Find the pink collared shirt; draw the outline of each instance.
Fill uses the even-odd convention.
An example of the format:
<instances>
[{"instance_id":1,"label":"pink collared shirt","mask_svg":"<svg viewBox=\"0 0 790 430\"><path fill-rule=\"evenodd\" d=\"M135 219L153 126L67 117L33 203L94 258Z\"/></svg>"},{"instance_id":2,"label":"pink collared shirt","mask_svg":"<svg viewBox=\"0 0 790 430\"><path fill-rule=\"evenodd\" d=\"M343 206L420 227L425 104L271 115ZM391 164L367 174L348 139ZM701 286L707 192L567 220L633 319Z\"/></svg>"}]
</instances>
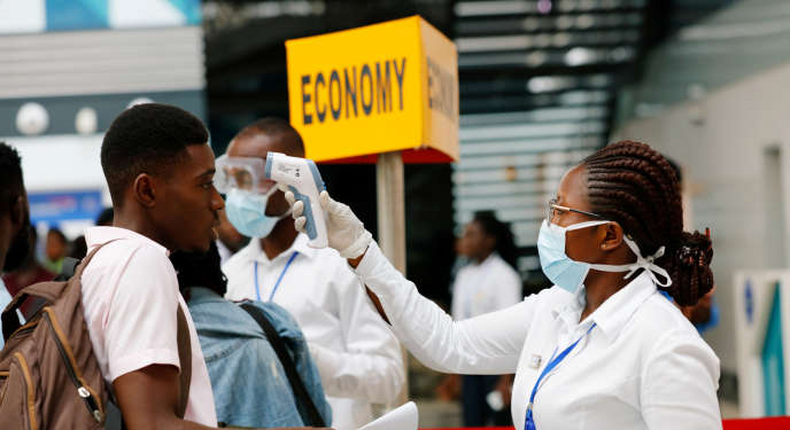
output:
<instances>
[{"instance_id":1,"label":"pink collared shirt","mask_svg":"<svg viewBox=\"0 0 790 430\"><path fill-rule=\"evenodd\" d=\"M118 377L154 364L162 364L180 367L177 344L177 307L179 303L186 317L190 334L192 353L192 376L185 419L208 426L217 426L217 421L211 384L194 324L186 304L180 294L175 271L168 258L168 250L151 239L127 229L112 227L93 227L86 229L85 236L89 251L100 244L115 240L99 250L82 275L82 300L86 321L94 351L105 379L110 384Z\"/></svg>"}]
</instances>

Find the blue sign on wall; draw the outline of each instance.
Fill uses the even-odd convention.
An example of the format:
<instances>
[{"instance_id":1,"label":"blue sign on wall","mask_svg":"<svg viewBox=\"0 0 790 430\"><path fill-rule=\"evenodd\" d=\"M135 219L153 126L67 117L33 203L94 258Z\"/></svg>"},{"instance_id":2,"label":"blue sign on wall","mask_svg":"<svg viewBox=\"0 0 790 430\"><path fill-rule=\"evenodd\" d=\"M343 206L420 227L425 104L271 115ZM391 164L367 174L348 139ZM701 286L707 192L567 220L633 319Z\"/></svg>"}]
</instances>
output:
<instances>
[{"instance_id":1,"label":"blue sign on wall","mask_svg":"<svg viewBox=\"0 0 790 430\"><path fill-rule=\"evenodd\" d=\"M41 221L56 225L62 221L71 220L94 220L103 208L100 191L75 191L77 192L45 193L29 193L28 198L30 206L31 221L34 225Z\"/></svg>"},{"instance_id":2,"label":"blue sign on wall","mask_svg":"<svg viewBox=\"0 0 790 430\"><path fill-rule=\"evenodd\" d=\"M765 409L765 416L786 416L785 399L785 383L783 344L780 285L777 281L772 296L771 309L765 336L762 355Z\"/></svg>"}]
</instances>

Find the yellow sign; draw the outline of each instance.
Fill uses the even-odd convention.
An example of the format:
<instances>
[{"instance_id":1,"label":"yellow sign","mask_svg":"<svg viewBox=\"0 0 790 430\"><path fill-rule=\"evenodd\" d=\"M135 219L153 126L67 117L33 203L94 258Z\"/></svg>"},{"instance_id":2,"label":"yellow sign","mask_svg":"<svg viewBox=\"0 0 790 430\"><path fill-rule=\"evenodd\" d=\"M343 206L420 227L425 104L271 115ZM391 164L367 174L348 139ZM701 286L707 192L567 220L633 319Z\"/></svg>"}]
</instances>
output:
<instances>
[{"instance_id":1,"label":"yellow sign","mask_svg":"<svg viewBox=\"0 0 790 430\"><path fill-rule=\"evenodd\" d=\"M457 52L454 44L419 16L415 16L360 28L317 36L286 41L290 116L291 123L300 133L305 143L306 156L317 161L336 160L394 151L403 151L404 162L450 162L458 159L459 96L458 91Z\"/></svg>"}]
</instances>

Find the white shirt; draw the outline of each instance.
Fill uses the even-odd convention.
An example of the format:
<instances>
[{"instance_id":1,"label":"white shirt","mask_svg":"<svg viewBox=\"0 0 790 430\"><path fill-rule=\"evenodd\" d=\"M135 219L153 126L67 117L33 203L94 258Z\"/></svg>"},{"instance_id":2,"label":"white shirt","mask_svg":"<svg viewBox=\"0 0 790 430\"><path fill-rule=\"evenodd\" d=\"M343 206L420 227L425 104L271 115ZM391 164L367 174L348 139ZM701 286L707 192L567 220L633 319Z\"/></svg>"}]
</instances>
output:
<instances>
[{"instance_id":1,"label":"white shirt","mask_svg":"<svg viewBox=\"0 0 790 430\"><path fill-rule=\"evenodd\" d=\"M255 239L231 258L222 268L228 278L227 298L231 300L257 299L254 275L257 262L259 291L262 301L268 301L278 280L294 252L299 252L285 272L272 300L290 312L301 327L319 371L323 387L333 410L333 427L337 430L354 430L372 419L371 403L389 403L397 397L405 381L403 362L399 345L395 337L371 305L363 287L344 259L331 248L315 249L307 246L307 237L300 233L290 248L270 261L260 247L260 241Z\"/></svg>"},{"instance_id":2,"label":"white shirt","mask_svg":"<svg viewBox=\"0 0 790 430\"><path fill-rule=\"evenodd\" d=\"M192 373L185 419L208 426L217 426L217 421L211 384L197 334L188 308L180 294L175 271L169 260L167 249L149 238L127 229L112 227L94 227L86 229L85 236L89 252L97 245L116 239L99 250L82 274L82 304L91 342L103 376L110 385L118 377L154 364L180 366L177 341L177 308L180 303L188 323L191 345Z\"/></svg>"},{"instance_id":3,"label":"white shirt","mask_svg":"<svg viewBox=\"0 0 790 430\"><path fill-rule=\"evenodd\" d=\"M515 374L511 410L516 429L524 429L527 405L534 383L557 347L560 351L581 337L594 322L596 326L543 381L535 399L533 411L536 427L541 430L607 430L611 429L696 430L722 429L722 425L716 393L719 377L719 359L676 307L658 293L651 279L644 273L608 299L583 322L578 323L584 303L583 291L574 296L556 286L528 297L520 303L503 310L456 323L437 306L420 295L415 286L394 269L373 242L356 270L361 279L378 295L398 337L419 360L438 371L466 374Z\"/></svg>"},{"instance_id":4,"label":"white shirt","mask_svg":"<svg viewBox=\"0 0 790 430\"><path fill-rule=\"evenodd\" d=\"M517 272L496 253L492 253L481 263L472 262L464 266L458 271L453 286L452 317L458 321L502 309L517 303L522 299L521 293L522 289L520 277Z\"/></svg>"}]
</instances>

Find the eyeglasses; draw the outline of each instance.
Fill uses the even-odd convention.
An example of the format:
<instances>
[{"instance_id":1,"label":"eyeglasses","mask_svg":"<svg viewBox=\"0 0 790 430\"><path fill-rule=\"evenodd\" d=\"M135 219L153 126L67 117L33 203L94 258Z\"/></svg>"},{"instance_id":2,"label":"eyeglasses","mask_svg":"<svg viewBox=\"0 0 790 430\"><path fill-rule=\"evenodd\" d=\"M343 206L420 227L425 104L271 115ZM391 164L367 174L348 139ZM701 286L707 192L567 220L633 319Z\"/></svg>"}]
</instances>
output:
<instances>
[{"instance_id":1,"label":"eyeglasses","mask_svg":"<svg viewBox=\"0 0 790 430\"><path fill-rule=\"evenodd\" d=\"M547 205L546 212L546 220L551 221L555 216L560 215L564 212L574 212L585 215L597 218L603 218L601 215L590 212L584 211L563 206L557 204L557 198L552 198L554 199L549 200Z\"/></svg>"}]
</instances>

